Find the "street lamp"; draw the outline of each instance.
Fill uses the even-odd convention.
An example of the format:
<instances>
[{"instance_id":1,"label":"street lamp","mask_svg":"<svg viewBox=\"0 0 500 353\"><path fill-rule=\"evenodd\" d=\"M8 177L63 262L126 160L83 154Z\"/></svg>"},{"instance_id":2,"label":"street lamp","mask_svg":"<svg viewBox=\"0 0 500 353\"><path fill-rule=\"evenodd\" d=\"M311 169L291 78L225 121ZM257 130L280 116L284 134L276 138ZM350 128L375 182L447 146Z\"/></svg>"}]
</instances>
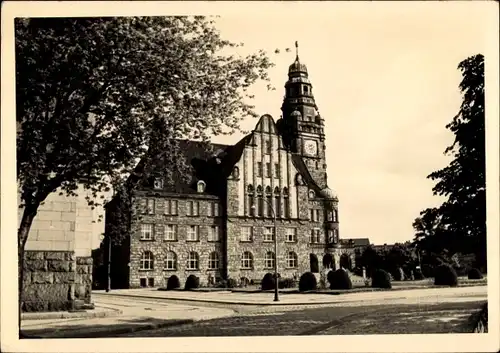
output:
<instances>
[{"instance_id":1,"label":"street lamp","mask_svg":"<svg viewBox=\"0 0 500 353\"><path fill-rule=\"evenodd\" d=\"M275 302L279 301L278 290L279 281L278 278L278 243L276 218L276 214L274 209L272 205L267 199L263 198L262 197L263 202L264 200L268 206L271 210L273 215L273 221L274 225L273 230L274 236L275 258L274 270L275 272L275 285L274 300ZM256 208L254 203L251 207L254 211L254 213Z\"/></svg>"}]
</instances>

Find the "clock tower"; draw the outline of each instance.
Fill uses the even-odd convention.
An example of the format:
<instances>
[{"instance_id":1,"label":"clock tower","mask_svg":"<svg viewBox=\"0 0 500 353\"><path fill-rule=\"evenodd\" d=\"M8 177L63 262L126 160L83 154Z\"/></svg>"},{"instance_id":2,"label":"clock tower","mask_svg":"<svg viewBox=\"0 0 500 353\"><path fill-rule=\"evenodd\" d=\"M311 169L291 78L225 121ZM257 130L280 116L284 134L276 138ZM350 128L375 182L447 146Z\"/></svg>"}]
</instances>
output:
<instances>
[{"instance_id":1,"label":"clock tower","mask_svg":"<svg viewBox=\"0 0 500 353\"><path fill-rule=\"evenodd\" d=\"M300 62L298 52L298 44L296 41L296 59L290 66L288 72L288 80L285 85L285 94L283 103L281 108L282 112L282 118L278 125L283 135L285 144L294 153L301 155L311 175L319 187L323 188L327 185L326 171L324 121L320 115L312 92L312 86L309 80L307 66Z\"/></svg>"}]
</instances>

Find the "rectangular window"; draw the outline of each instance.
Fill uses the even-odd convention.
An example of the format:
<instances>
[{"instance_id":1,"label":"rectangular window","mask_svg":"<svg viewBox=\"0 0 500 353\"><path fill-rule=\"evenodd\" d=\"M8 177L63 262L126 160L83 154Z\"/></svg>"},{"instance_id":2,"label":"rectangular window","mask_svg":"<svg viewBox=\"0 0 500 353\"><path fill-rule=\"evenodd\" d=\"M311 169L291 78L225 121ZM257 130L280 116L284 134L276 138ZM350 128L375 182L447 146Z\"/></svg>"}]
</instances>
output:
<instances>
[{"instance_id":1,"label":"rectangular window","mask_svg":"<svg viewBox=\"0 0 500 353\"><path fill-rule=\"evenodd\" d=\"M147 287L147 279L145 278L140 278L140 287L145 288L143 287Z\"/></svg>"},{"instance_id":2,"label":"rectangular window","mask_svg":"<svg viewBox=\"0 0 500 353\"><path fill-rule=\"evenodd\" d=\"M287 228L286 231L286 238L288 242L296 242L297 240L297 229L295 228Z\"/></svg>"},{"instance_id":3,"label":"rectangular window","mask_svg":"<svg viewBox=\"0 0 500 353\"><path fill-rule=\"evenodd\" d=\"M167 200L165 201L164 210L164 214L167 215L177 215L178 210L177 205L177 200Z\"/></svg>"},{"instance_id":4,"label":"rectangular window","mask_svg":"<svg viewBox=\"0 0 500 353\"><path fill-rule=\"evenodd\" d=\"M263 167L262 162L257 162L257 175L258 177L262 177L263 175Z\"/></svg>"},{"instance_id":5,"label":"rectangular window","mask_svg":"<svg viewBox=\"0 0 500 353\"><path fill-rule=\"evenodd\" d=\"M310 220L313 222L315 222L315 213L313 209L310 209Z\"/></svg>"},{"instance_id":6,"label":"rectangular window","mask_svg":"<svg viewBox=\"0 0 500 353\"><path fill-rule=\"evenodd\" d=\"M215 202L211 202L209 205L208 210L208 216L211 217L218 217L219 215L219 204Z\"/></svg>"},{"instance_id":7,"label":"rectangular window","mask_svg":"<svg viewBox=\"0 0 500 353\"><path fill-rule=\"evenodd\" d=\"M147 199L140 199L140 213L143 214L147 214Z\"/></svg>"},{"instance_id":8,"label":"rectangular window","mask_svg":"<svg viewBox=\"0 0 500 353\"><path fill-rule=\"evenodd\" d=\"M160 199L156 200L156 209L155 213L158 214L164 214L164 200Z\"/></svg>"},{"instance_id":9,"label":"rectangular window","mask_svg":"<svg viewBox=\"0 0 500 353\"><path fill-rule=\"evenodd\" d=\"M271 142L270 140L266 140L265 143L265 152L266 154L270 154L272 153Z\"/></svg>"},{"instance_id":10,"label":"rectangular window","mask_svg":"<svg viewBox=\"0 0 500 353\"><path fill-rule=\"evenodd\" d=\"M163 187L163 179L159 178L155 178L154 183L154 189L162 189Z\"/></svg>"},{"instance_id":11,"label":"rectangular window","mask_svg":"<svg viewBox=\"0 0 500 353\"><path fill-rule=\"evenodd\" d=\"M289 201L288 197L285 197L284 200L284 208L285 218L290 218L290 210Z\"/></svg>"},{"instance_id":12,"label":"rectangular window","mask_svg":"<svg viewBox=\"0 0 500 353\"><path fill-rule=\"evenodd\" d=\"M274 228L272 227L265 227L264 230L264 241L273 241L274 239Z\"/></svg>"},{"instance_id":13,"label":"rectangular window","mask_svg":"<svg viewBox=\"0 0 500 353\"><path fill-rule=\"evenodd\" d=\"M253 229L254 228L245 226L241 228L241 241L244 242L251 242L253 237Z\"/></svg>"},{"instance_id":14,"label":"rectangular window","mask_svg":"<svg viewBox=\"0 0 500 353\"><path fill-rule=\"evenodd\" d=\"M266 177L270 178L272 177L271 164L272 163L266 163Z\"/></svg>"},{"instance_id":15,"label":"rectangular window","mask_svg":"<svg viewBox=\"0 0 500 353\"><path fill-rule=\"evenodd\" d=\"M177 226L172 224L168 224L170 225L166 225L165 234L165 240L168 241L173 241L177 240Z\"/></svg>"},{"instance_id":16,"label":"rectangular window","mask_svg":"<svg viewBox=\"0 0 500 353\"><path fill-rule=\"evenodd\" d=\"M141 224L141 240L152 240L153 238L153 225L151 224Z\"/></svg>"},{"instance_id":17,"label":"rectangular window","mask_svg":"<svg viewBox=\"0 0 500 353\"><path fill-rule=\"evenodd\" d=\"M147 213L150 214L154 214L154 210L155 200L153 199L148 199L147 202Z\"/></svg>"},{"instance_id":18,"label":"rectangular window","mask_svg":"<svg viewBox=\"0 0 500 353\"><path fill-rule=\"evenodd\" d=\"M208 241L219 241L220 239L220 230L218 226L211 226L210 228L209 226Z\"/></svg>"},{"instance_id":19,"label":"rectangular window","mask_svg":"<svg viewBox=\"0 0 500 353\"><path fill-rule=\"evenodd\" d=\"M316 209L316 220L317 222L321 221L321 211L320 209Z\"/></svg>"},{"instance_id":20,"label":"rectangular window","mask_svg":"<svg viewBox=\"0 0 500 353\"><path fill-rule=\"evenodd\" d=\"M154 287L154 278L148 278L148 287Z\"/></svg>"},{"instance_id":21,"label":"rectangular window","mask_svg":"<svg viewBox=\"0 0 500 353\"><path fill-rule=\"evenodd\" d=\"M274 168L275 178L278 179L280 178L280 168L278 163L275 163Z\"/></svg>"},{"instance_id":22,"label":"rectangular window","mask_svg":"<svg viewBox=\"0 0 500 353\"><path fill-rule=\"evenodd\" d=\"M187 241L198 241L199 239L199 227L196 225L190 225L192 226L188 226Z\"/></svg>"},{"instance_id":23,"label":"rectangular window","mask_svg":"<svg viewBox=\"0 0 500 353\"><path fill-rule=\"evenodd\" d=\"M320 240L321 230L316 228L311 230L310 243L320 243Z\"/></svg>"},{"instance_id":24,"label":"rectangular window","mask_svg":"<svg viewBox=\"0 0 500 353\"><path fill-rule=\"evenodd\" d=\"M188 215L191 216L198 216L199 214L199 201L188 201Z\"/></svg>"}]
</instances>

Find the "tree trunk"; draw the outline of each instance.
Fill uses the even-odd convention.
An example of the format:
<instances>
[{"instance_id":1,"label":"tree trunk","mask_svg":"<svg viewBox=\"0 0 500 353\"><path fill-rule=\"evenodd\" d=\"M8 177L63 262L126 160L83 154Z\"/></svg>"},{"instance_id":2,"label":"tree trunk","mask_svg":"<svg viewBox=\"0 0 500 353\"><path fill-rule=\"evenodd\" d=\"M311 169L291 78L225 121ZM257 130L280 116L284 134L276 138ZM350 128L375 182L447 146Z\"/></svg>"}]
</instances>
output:
<instances>
[{"instance_id":1,"label":"tree trunk","mask_svg":"<svg viewBox=\"0 0 500 353\"><path fill-rule=\"evenodd\" d=\"M22 220L20 226L18 230L18 274L19 278L18 297L19 302L18 304L19 310L18 317L18 321L19 333L21 333L21 323L22 301L24 268L25 257L24 256L24 251L27 240L32 223L37 213L38 204L32 204L26 206L23 213Z\"/></svg>"}]
</instances>

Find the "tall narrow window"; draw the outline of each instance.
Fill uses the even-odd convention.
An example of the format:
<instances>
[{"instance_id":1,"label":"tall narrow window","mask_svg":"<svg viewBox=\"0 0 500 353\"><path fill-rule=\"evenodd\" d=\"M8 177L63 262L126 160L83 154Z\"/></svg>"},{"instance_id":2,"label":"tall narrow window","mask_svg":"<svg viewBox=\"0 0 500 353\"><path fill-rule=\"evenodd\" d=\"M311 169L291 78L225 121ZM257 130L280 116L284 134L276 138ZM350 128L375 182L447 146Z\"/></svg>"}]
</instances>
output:
<instances>
[{"instance_id":1,"label":"tall narrow window","mask_svg":"<svg viewBox=\"0 0 500 353\"><path fill-rule=\"evenodd\" d=\"M258 177L262 177L263 175L263 166L262 162L257 162L257 175Z\"/></svg>"},{"instance_id":2,"label":"tall narrow window","mask_svg":"<svg viewBox=\"0 0 500 353\"><path fill-rule=\"evenodd\" d=\"M285 218L290 218L290 208L288 195L284 195L284 208Z\"/></svg>"},{"instance_id":3,"label":"tall narrow window","mask_svg":"<svg viewBox=\"0 0 500 353\"><path fill-rule=\"evenodd\" d=\"M143 240L153 240L153 225L151 224L141 224L141 235L140 239Z\"/></svg>"},{"instance_id":4,"label":"tall narrow window","mask_svg":"<svg viewBox=\"0 0 500 353\"><path fill-rule=\"evenodd\" d=\"M338 222L338 215L337 211L338 212L337 210L333 210L332 215L333 213L333 222Z\"/></svg>"},{"instance_id":5,"label":"tall narrow window","mask_svg":"<svg viewBox=\"0 0 500 353\"><path fill-rule=\"evenodd\" d=\"M265 226L263 236L264 234L264 239L262 239L266 242L269 242L274 240L274 228L272 227L266 227Z\"/></svg>"},{"instance_id":6,"label":"tall narrow window","mask_svg":"<svg viewBox=\"0 0 500 353\"><path fill-rule=\"evenodd\" d=\"M265 143L265 152L266 154L270 154L272 153L271 142L270 140L266 140Z\"/></svg>"},{"instance_id":7,"label":"tall narrow window","mask_svg":"<svg viewBox=\"0 0 500 353\"><path fill-rule=\"evenodd\" d=\"M219 267L219 254L216 252L212 252L209 256L209 261L208 268L211 269L218 269Z\"/></svg>"},{"instance_id":8,"label":"tall narrow window","mask_svg":"<svg viewBox=\"0 0 500 353\"><path fill-rule=\"evenodd\" d=\"M261 218L262 217L264 216L264 200L263 195L259 195L258 198L258 214Z\"/></svg>"},{"instance_id":9,"label":"tall narrow window","mask_svg":"<svg viewBox=\"0 0 500 353\"><path fill-rule=\"evenodd\" d=\"M271 178L272 176L271 163L267 162L269 163L266 163L266 177Z\"/></svg>"},{"instance_id":10,"label":"tall narrow window","mask_svg":"<svg viewBox=\"0 0 500 353\"><path fill-rule=\"evenodd\" d=\"M153 199L148 199L147 202L147 213L150 214L154 214L154 210L155 200Z\"/></svg>"},{"instance_id":11,"label":"tall narrow window","mask_svg":"<svg viewBox=\"0 0 500 353\"><path fill-rule=\"evenodd\" d=\"M321 211L320 209L316 209L316 220L317 222L321 221Z\"/></svg>"},{"instance_id":12,"label":"tall narrow window","mask_svg":"<svg viewBox=\"0 0 500 353\"><path fill-rule=\"evenodd\" d=\"M275 264L275 256L274 252L267 252L265 256L264 264L265 268L270 269L274 268Z\"/></svg>"},{"instance_id":13,"label":"tall narrow window","mask_svg":"<svg viewBox=\"0 0 500 353\"><path fill-rule=\"evenodd\" d=\"M140 213L145 214L147 214L147 199L140 199L140 204L139 209L140 207Z\"/></svg>"},{"instance_id":14,"label":"tall narrow window","mask_svg":"<svg viewBox=\"0 0 500 353\"><path fill-rule=\"evenodd\" d=\"M190 225L189 227L188 225L187 240L188 241L198 241L199 239L199 227L196 225Z\"/></svg>"},{"instance_id":15,"label":"tall narrow window","mask_svg":"<svg viewBox=\"0 0 500 353\"><path fill-rule=\"evenodd\" d=\"M177 258L176 254L172 251L168 251L166 255L165 262L165 269L168 270L176 270L177 264Z\"/></svg>"},{"instance_id":16,"label":"tall narrow window","mask_svg":"<svg viewBox=\"0 0 500 353\"><path fill-rule=\"evenodd\" d=\"M199 214L199 201L188 201L188 215L191 216L198 216Z\"/></svg>"},{"instance_id":17,"label":"tall narrow window","mask_svg":"<svg viewBox=\"0 0 500 353\"><path fill-rule=\"evenodd\" d=\"M164 214L167 215L177 215L177 200L167 200L165 201L164 210Z\"/></svg>"},{"instance_id":18,"label":"tall narrow window","mask_svg":"<svg viewBox=\"0 0 500 353\"><path fill-rule=\"evenodd\" d=\"M212 241L215 242L220 240L220 230L218 226L213 226L209 227L208 241Z\"/></svg>"},{"instance_id":19,"label":"tall narrow window","mask_svg":"<svg viewBox=\"0 0 500 353\"><path fill-rule=\"evenodd\" d=\"M152 252L148 251L145 251L142 255L140 263L140 269L143 270L153 270L154 268L154 258Z\"/></svg>"},{"instance_id":20,"label":"tall narrow window","mask_svg":"<svg viewBox=\"0 0 500 353\"><path fill-rule=\"evenodd\" d=\"M199 269L199 257L197 253L195 252L191 252L188 254L187 265L187 269L190 270L195 270Z\"/></svg>"},{"instance_id":21,"label":"tall narrow window","mask_svg":"<svg viewBox=\"0 0 500 353\"><path fill-rule=\"evenodd\" d=\"M166 224L165 236L165 240L168 241L175 241L177 238L177 225L172 224L168 224L167 226Z\"/></svg>"},{"instance_id":22,"label":"tall narrow window","mask_svg":"<svg viewBox=\"0 0 500 353\"><path fill-rule=\"evenodd\" d=\"M251 253L247 251L242 254L241 263L241 267L244 269L252 269L253 267L253 258L252 253Z\"/></svg>"},{"instance_id":23,"label":"tall narrow window","mask_svg":"<svg viewBox=\"0 0 500 353\"><path fill-rule=\"evenodd\" d=\"M280 178L280 168L279 163L275 163L274 166L274 170L275 178L278 179Z\"/></svg>"}]
</instances>

